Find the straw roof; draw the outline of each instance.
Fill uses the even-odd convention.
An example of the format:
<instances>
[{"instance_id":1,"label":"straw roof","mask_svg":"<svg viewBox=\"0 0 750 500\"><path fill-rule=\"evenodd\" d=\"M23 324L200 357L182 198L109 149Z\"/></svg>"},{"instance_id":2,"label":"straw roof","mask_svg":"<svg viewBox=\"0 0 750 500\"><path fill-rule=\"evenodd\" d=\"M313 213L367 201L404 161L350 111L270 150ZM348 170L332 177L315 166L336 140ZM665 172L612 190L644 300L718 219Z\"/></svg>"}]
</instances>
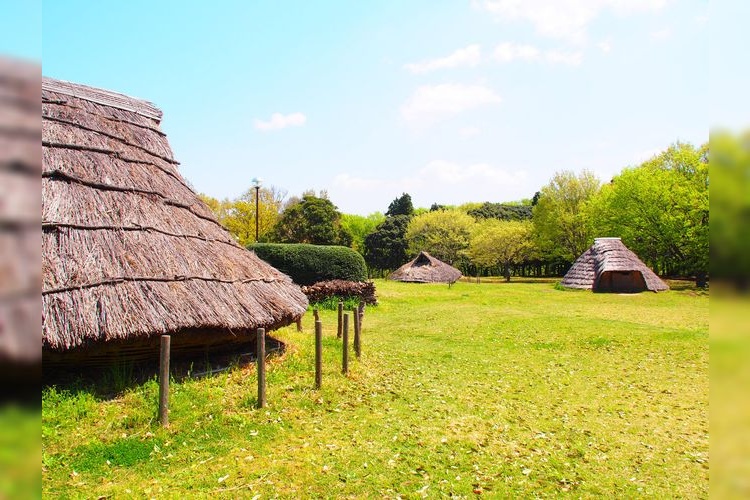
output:
<instances>
[{"instance_id":1,"label":"straw roof","mask_svg":"<svg viewBox=\"0 0 750 500\"><path fill-rule=\"evenodd\" d=\"M0 372L7 370L12 373L19 365L33 365L41 363L41 307L39 296L41 287L40 192L42 163L40 146L41 126L40 109L41 69L39 65L0 57Z\"/></svg>"},{"instance_id":2,"label":"straw roof","mask_svg":"<svg viewBox=\"0 0 750 500\"><path fill-rule=\"evenodd\" d=\"M389 279L399 281L408 282L431 283L455 283L463 274L457 269L437 259L426 252L422 251L416 258L400 267L389 276Z\"/></svg>"},{"instance_id":3,"label":"straw roof","mask_svg":"<svg viewBox=\"0 0 750 500\"><path fill-rule=\"evenodd\" d=\"M564 287L596 290L603 289L603 278L609 273L640 273L643 279L641 283L644 289L655 291L663 291L670 287L663 281L630 250L623 244L620 238L597 238L592 246L581 255L574 263L561 282Z\"/></svg>"},{"instance_id":4,"label":"straw roof","mask_svg":"<svg viewBox=\"0 0 750 500\"><path fill-rule=\"evenodd\" d=\"M43 209L43 350L57 352L114 342L156 338L163 333L179 334L173 340L188 336L201 343L222 335L231 338L254 332L259 327L271 329L289 324L306 312L307 299L291 279L238 245L180 175L165 134L158 128L163 113L151 103L109 91L46 78L42 81Z\"/></svg>"}]
</instances>

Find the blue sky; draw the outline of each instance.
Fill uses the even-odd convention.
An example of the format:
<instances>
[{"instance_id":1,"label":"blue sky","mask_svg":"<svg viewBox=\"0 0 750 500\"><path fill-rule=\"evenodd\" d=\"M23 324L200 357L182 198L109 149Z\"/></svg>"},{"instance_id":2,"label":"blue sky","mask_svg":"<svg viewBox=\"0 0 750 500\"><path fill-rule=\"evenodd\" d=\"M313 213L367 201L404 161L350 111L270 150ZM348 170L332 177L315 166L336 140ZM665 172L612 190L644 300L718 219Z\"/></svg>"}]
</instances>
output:
<instances>
[{"instance_id":1,"label":"blue sky","mask_svg":"<svg viewBox=\"0 0 750 500\"><path fill-rule=\"evenodd\" d=\"M709 37L728 32L708 26L711 12L705 0L603 0L345 1L83 2L43 1L41 48L32 37L17 42L19 55L42 56L44 75L111 89L152 101L164 111L163 125L184 175L197 190L219 198L239 196L256 176L294 196L307 189L327 189L331 199L343 212L365 214L386 209L392 198L409 191L417 206L530 198L556 171L590 169L605 181L624 167L642 161L677 140L701 144L708 139L708 126L726 116L743 120L732 105L709 106Z\"/></svg>"}]
</instances>

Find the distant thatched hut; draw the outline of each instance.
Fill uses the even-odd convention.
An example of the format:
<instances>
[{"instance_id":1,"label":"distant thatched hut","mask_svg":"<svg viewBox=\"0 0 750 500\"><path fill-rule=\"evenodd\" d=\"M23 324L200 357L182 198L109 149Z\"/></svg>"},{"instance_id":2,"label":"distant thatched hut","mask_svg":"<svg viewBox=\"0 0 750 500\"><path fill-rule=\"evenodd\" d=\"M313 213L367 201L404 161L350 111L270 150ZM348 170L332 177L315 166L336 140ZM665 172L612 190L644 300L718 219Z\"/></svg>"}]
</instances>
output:
<instances>
[{"instance_id":1,"label":"distant thatched hut","mask_svg":"<svg viewBox=\"0 0 750 500\"><path fill-rule=\"evenodd\" d=\"M588 289L601 292L638 292L649 290L656 292L669 289L668 285L664 282L638 258L638 256L626 247L619 238L597 238L592 246L581 255L574 263L561 282L563 286L571 288Z\"/></svg>"},{"instance_id":2,"label":"distant thatched hut","mask_svg":"<svg viewBox=\"0 0 750 500\"><path fill-rule=\"evenodd\" d=\"M305 312L308 300L292 280L238 245L181 176L164 133L158 128L163 113L152 104L117 93L45 78L42 83L43 207L43 366L60 362L107 362L114 357L137 359L154 356L160 334L173 334L173 352L205 351L208 347L248 341L258 327L272 329L292 323Z\"/></svg>"},{"instance_id":3,"label":"distant thatched hut","mask_svg":"<svg viewBox=\"0 0 750 500\"><path fill-rule=\"evenodd\" d=\"M392 280L406 282L431 283L455 283L463 274L457 269L437 259L426 252L422 251L416 258L400 267L388 277Z\"/></svg>"}]
</instances>

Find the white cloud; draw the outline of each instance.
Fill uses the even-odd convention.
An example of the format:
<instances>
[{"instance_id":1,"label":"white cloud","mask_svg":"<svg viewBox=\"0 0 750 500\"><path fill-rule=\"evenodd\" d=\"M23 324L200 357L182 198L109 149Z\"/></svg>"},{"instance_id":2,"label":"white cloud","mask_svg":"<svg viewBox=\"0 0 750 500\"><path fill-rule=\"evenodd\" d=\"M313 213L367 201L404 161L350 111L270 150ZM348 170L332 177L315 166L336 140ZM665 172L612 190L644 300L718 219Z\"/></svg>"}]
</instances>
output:
<instances>
[{"instance_id":1,"label":"white cloud","mask_svg":"<svg viewBox=\"0 0 750 500\"><path fill-rule=\"evenodd\" d=\"M543 51L536 47L531 45L517 44L509 42L504 42L496 47L493 54L493 58L502 63L509 63L518 60L529 62L535 62L544 61L553 64L564 64L573 66L577 66L581 64L583 59L583 53L580 51L566 51L559 49L554 49Z\"/></svg>"},{"instance_id":2,"label":"white cloud","mask_svg":"<svg viewBox=\"0 0 750 500\"><path fill-rule=\"evenodd\" d=\"M661 9L672 0L473 0L473 5L494 15L499 19L505 21L522 21L531 23L539 35L561 39L576 43L586 42L588 26L604 11L609 10L620 16L643 12L656 11Z\"/></svg>"},{"instance_id":3,"label":"white cloud","mask_svg":"<svg viewBox=\"0 0 750 500\"><path fill-rule=\"evenodd\" d=\"M657 41L664 41L672 37L673 32L670 27L664 27L664 28L657 30L651 32L650 35L651 39Z\"/></svg>"},{"instance_id":4,"label":"white cloud","mask_svg":"<svg viewBox=\"0 0 750 500\"><path fill-rule=\"evenodd\" d=\"M573 66L578 66L582 63L583 57L583 53L580 51L565 51L557 49L553 49L545 52L545 60L550 63L555 64L561 64Z\"/></svg>"},{"instance_id":5,"label":"white cloud","mask_svg":"<svg viewBox=\"0 0 750 500\"><path fill-rule=\"evenodd\" d=\"M495 60L505 63L507 62L511 62L518 59L526 61L534 61L540 59L540 49L530 45L516 44L508 42L504 42L496 47L493 56Z\"/></svg>"},{"instance_id":6,"label":"white cloud","mask_svg":"<svg viewBox=\"0 0 750 500\"><path fill-rule=\"evenodd\" d=\"M411 72L416 74L429 72L439 69L462 67L473 67L481 62L481 50L480 45L474 44L455 51L446 57L423 61L416 63L405 64L404 67Z\"/></svg>"},{"instance_id":7,"label":"white cloud","mask_svg":"<svg viewBox=\"0 0 750 500\"><path fill-rule=\"evenodd\" d=\"M612 47L612 42L609 40L604 40L597 43L597 47L601 50L602 53L607 54L611 51Z\"/></svg>"},{"instance_id":8,"label":"white cloud","mask_svg":"<svg viewBox=\"0 0 750 500\"><path fill-rule=\"evenodd\" d=\"M259 119L255 119L255 128L262 131L271 131L280 130L289 127L295 127L302 126L306 123L307 117L302 113L297 112L286 115L279 113L273 113L269 121L263 121Z\"/></svg>"},{"instance_id":9,"label":"white cloud","mask_svg":"<svg viewBox=\"0 0 750 500\"><path fill-rule=\"evenodd\" d=\"M471 126L467 127L464 127L459 130L459 133L462 137L467 138L473 137L478 135L481 134L481 130L477 127Z\"/></svg>"},{"instance_id":10,"label":"white cloud","mask_svg":"<svg viewBox=\"0 0 750 500\"><path fill-rule=\"evenodd\" d=\"M485 163L481 163L469 165L462 165L445 161L432 161L419 170L419 175L430 179L434 182L441 184L453 186L464 184L468 186L474 186L479 183L496 186L519 185L527 178L525 172L519 171L513 173L497 168Z\"/></svg>"},{"instance_id":11,"label":"white cloud","mask_svg":"<svg viewBox=\"0 0 750 500\"><path fill-rule=\"evenodd\" d=\"M401 108L402 117L408 122L415 124L428 124L441 118L484 106L499 104L502 100L493 90L483 85L442 84L433 86L427 85L418 87Z\"/></svg>"}]
</instances>

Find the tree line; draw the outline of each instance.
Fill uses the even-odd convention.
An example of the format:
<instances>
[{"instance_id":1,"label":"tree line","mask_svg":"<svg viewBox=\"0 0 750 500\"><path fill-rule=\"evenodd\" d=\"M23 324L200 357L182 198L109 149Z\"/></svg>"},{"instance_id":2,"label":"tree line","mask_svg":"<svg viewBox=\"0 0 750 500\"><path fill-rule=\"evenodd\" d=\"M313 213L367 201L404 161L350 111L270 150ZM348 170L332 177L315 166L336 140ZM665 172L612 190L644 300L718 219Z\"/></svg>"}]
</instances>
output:
<instances>
[{"instance_id":1,"label":"tree line","mask_svg":"<svg viewBox=\"0 0 750 500\"><path fill-rule=\"evenodd\" d=\"M507 203L488 202L449 206L434 204L428 209L414 207L410 196L407 192L392 201L385 212L363 216L341 213L325 193L309 191L285 201L286 193L274 187L264 187L259 190L259 242L270 242L349 246L363 255L373 276L383 276L405 263L423 250L473 276L487 275L520 276L561 275L599 236L617 236L659 275L693 277L699 285L704 285L708 275L708 163L708 144L699 147L679 142L639 165L626 168L605 184L591 172L559 171L530 199ZM218 200L201 195L222 223L245 247L255 241L255 192L251 189L235 200Z\"/></svg>"}]
</instances>

